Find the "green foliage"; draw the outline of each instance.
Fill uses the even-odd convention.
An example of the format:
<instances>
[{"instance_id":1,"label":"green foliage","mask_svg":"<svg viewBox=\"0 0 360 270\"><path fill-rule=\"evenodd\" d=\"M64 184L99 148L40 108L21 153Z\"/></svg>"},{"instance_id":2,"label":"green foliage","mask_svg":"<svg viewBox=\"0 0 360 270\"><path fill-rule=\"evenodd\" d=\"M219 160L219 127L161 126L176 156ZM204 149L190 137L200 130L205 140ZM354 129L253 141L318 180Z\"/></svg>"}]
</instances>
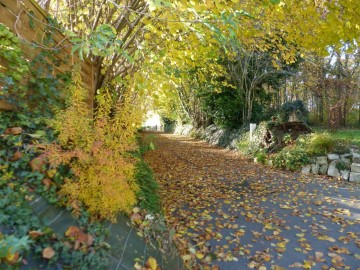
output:
<instances>
[{"instance_id":1,"label":"green foliage","mask_svg":"<svg viewBox=\"0 0 360 270\"><path fill-rule=\"evenodd\" d=\"M345 162L341 160L336 163L336 168L340 170L340 171L343 170L350 170L350 164L345 163Z\"/></svg>"},{"instance_id":2,"label":"green foliage","mask_svg":"<svg viewBox=\"0 0 360 270\"><path fill-rule=\"evenodd\" d=\"M242 110L240 109L244 106L243 101L238 95L236 91L232 88L224 88L219 92L205 92L201 96L202 98L203 108L206 114L208 114L213 120L216 125L223 128L228 128L230 129L240 127L243 123Z\"/></svg>"},{"instance_id":3,"label":"green foliage","mask_svg":"<svg viewBox=\"0 0 360 270\"><path fill-rule=\"evenodd\" d=\"M309 154L312 155L321 155L329 153L336 153L341 154L349 152L350 150L348 141L343 139L334 137L333 134L324 132L326 133L316 133L311 135L307 143L306 144L306 148Z\"/></svg>"},{"instance_id":4,"label":"green foliage","mask_svg":"<svg viewBox=\"0 0 360 270\"><path fill-rule=\"evenodd\" d=\"M158 184L154 178L153 171L145 161L141 157L136 164L135 169L135 176L136 182L139 187L138 191L137 191L136 195L139 201L138 204L141 208L153 213L157 213L161 211L160 198L158 192L159 187Z\"/></svg>"},{"instance_id":5,"label":"green foliage","mask_svg":"<svg viewBox=\"0 0 360 270\"><path fill-rule=\"evenodd\" d=\"M283 148L280 152L272 156L271 159L273 166L277 167L278 168L290 170L294 171L298 171L301 167L302 166L309 163L310 161L307 152L303 149L298 147L290 146L292 147L287 147Z\"/></svg>"},{"instance_id":6,"label":"green foliage","mask_svg":"<svg viewBox=\"0 0 360 270\"><path fill-rule=\"evenodd\" d=\"M4 235L4 236L0 234L0 265L1 267L1 262L6 260L11 261L16 260L16 263L19 259L20 258L16 258L16 253L20 254L22 252L26 250L29 250L30 246L31 240L29 240L28 236L24 236L20 238L18 238L12 235Z\"/></svg>"},{"instance_id":7,"label":"green foliage","mask_svg":"<svg viewBox=\"0 0 360 270\"><path fill-rule=\"evenodd\" d=\"M330 136L336 140L341 140L339 141L347 142L352 145L354 145L358 147L360 147L360 129L351 129L345 130L338 130L335 132L328 133ZM321 131L317 131L320 132L324 132L322 129Z\"/></svg>"},{"instance_id":8,"label":"green foliage","mask_svg":"<svg viewBox=\"0 0 360 270\"><path fill-rule=\"evenodd\" d=\"M266 153L262 152L260 152L256 154L255 157L257 161L258 162L262 164L265 164L267 159L267 157Z\"/></svg>"},{"instance_id":9,"label":"green foliage","mask_svg":"<svg viewBox=\"0 0 360 270\"><path fill-rule=\"evenodd\" d=\"M53 116L55 110L64 107L67 86L70 82L71 76L70 72L58 73L54 70L66 62L65 59L59 61L59 51L49 51L43 50L30 62L30 70L31 76L28 87L31 93L28 98L28 102L33 109L33 114L35 109L36 112L44 116Z\"/></svg>"},{"instance_id":10,"label":"green foliage","mask_svg":"<svg viewBox=\"0 0 360 270\"><path fill-rule=\"evenodd\" d=\"M153 172L149 165L144 161L143 156L147 151L151 151L155 149L154 142L156 137L152 134L137 138L140 146L138 151L135 152L134 155L137 160L135 167L135 172L134 177L139 188L136 194L138 201L138 205L143 209L151 213L158 213L161 211L161 207L160 198L158 192L159 187L154 177Z\"/></svg>"},{"instance_id":11,"label":"green foliage","mask_svg":"<svg viewBox=\"0 0 360 270\"><path fill-rule=\"evenodd\" d=\"M17 125L24 123L23 132L17 135L8 134L0 136L0 227L5 236L0 236L0 253L6 251L10 246L12 254L19 251L19 263L9 266L0 257L0 269L17 269L22 257L26 255L28 248L42 263L42 265L57 264L65 265L73 269L87 269L92 268L105 269L108 264L109 258L108 245L104 243L105 231L103 226L90 221L90 214L83 211L80 216L79 225L84 228L95 237L91 250L76 250L69 248L63 237L55 234L52 230L44 226L29 206L29 202L34 196L33 191L39 193L53 203L60 204L61 200L58 196L57 192L64 178L69 177L68 169L59 167L55 171L48 168L43 172L33 171L28 163L39 154L35 148L30 146L37 142L43 143L54 137L46 126L46 122L19 114L12 112L1 113L5 120L10 114ZM55 256L48 261L41 261L42 253L43 249L50 246L55 250ZM27 241L30 231L36 231L43 232L42 236L31 241ZM50 188L46 187L42 181L45 177L51 179L52 183ZM5 123L2 129L13 126L9 123L0 121L1 124ZM21 153L18 159L13 159L15 153Z\"/></svg>"},{"instance_id":12,"label":"green foliage","mask_svg":"<svg viewBox=\"0 0 360 270\"><path fill-rule=\"evenodd\" d=\"M237 144L237 149L243 154L247 156L255 157L256 154L260 152L265 152L269 150L273 146L274 142L269 142L268 144L264 138L264 137L267 133L268 129L268 122L261 122L257 127L255 131L251 140L250 139L250 132L243 132L243 134L241 138Z\"/></svg>"},{"instance_id":13,"label":"green foliage","mask_svg":"<svg viewBox=\"0 0 360 270\"><path fill-rule=\"evenodd\" d=\"M314 155L321 155L329 153L333 151L335 143L335 139L332 138L330 134L326 133L319 133L321 134L316 134L312 135L309 142L308 143L307 147L309 154Z\"/></svg>"},{"instance_id":14,"label":"green foliage","mask_svg":"<svg viewBox=\"0 0 360 270\"><path fill-rule=\"evenodd\" d=\"M300 121L306 121L309 113L303 102L300 100L296 100L296 101L284 103L281 108L280 111L280 115L282 119L282 121L287 122L289 118L292 113L295 113L297 117Z\"/></svg>"},{"instance_id":15,"label":"green foliage","mask_svg":"<svg viewBox=\"0 0 360 270\"><path fill-rule=\"evenodd\" d=\"M0 65L0 83L2 86L0 90L0 98L17 107L25 106L25 99L26 93L25 88L21 85L21 81L25 76L29 69L27 61L24 59L22 51L19 45L20 41L7 27L0 23L0 59L5 62L5 66Z\"/></svg>"}]
</instances>

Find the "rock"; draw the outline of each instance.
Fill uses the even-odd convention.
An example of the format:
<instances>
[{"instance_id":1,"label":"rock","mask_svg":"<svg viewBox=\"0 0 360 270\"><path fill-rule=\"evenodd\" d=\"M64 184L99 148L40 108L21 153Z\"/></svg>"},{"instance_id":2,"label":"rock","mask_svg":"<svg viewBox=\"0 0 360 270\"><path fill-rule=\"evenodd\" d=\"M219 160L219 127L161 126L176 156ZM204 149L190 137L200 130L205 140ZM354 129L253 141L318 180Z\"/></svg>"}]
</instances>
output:
<instances>
[{"instance_id":1,"label":"rock","mask_svg":"<svg viewBox=\"0 0 360 270\"><path fill-rule=\"evenodd\" d=\"M334 177L339 177L341 176L339 171L336 167L337 162L338 161L334 160L332 161L331 161L328 168L327 175Z\"/></svg>"},{"instance_id":2,"label":"rock","mask_svg":"<svg viewBox=\"0 0 360 270\"><path fill-rule=\"evenodd\" d=\"M351 172L360 173L360 163L352 163L351 168Z\"/></svg>"},{"instance_id":3,"label":"rock","mask_svg":"<svg viewBox=\"0 0 360 270\"><path fill-rule=\"evenodd\" d=\"M356 182L360 182L360 173L352 172L351 171L349 181Z\"/></svg>"},{"instance_id":4,"label":"rock","mask_svg":"<svg viewBox=\"0 0 360 270\"><path fill-rule=\"evenodd\" d=\"M311 165L304 165L301 170L301 173L305 174L309 174L311 169Z\"/></svg>"},{"instance_id":5,"label":"rock","mask_svg":"<svg viewBox=\"0 0 360 270\"><path fill-rule=\"evenodd\" d=\"M354 152L353 155L353 162L356 163L360 163L360 154Z\"/></svg>"},{"instance_id":6,"label":"rock","mask_svg":"<svg viewBox=\"0 0 360 270\"><path fill-rule=\"evenodd\" d=\"M328 168L328 164L323 164L325 165L321 165L319 170L319 174L324 175L328 174L327 173Z\"/></svg>"},{"instance_id":7,"label":"rock","mask_svg":"<svg viewBox=\"0 0 360 270\"><path fill-rule=\"evenodd\" d=\"M349 180L350 171L348 170L340 170L341 177L342 179L347 181L348 180Z\"/></svg>"},{"instance_id":8,"label":"rock","mask_svg":"<svg viewBox=\"0 0 360 270\"><path fill-rule=\"evenodd\" d=\"M327 156L330 161L339 160L340 158L338 154L328 154L328 156Z\"/></svg>"},{"instance_id":9,"label":"rock","mask_svg":"<svg viewBox=\"0 0 360 270\"><path fill-rule=\"evenodd\" d=\"M312 164L311 167L311 173L315 174L319 174L319 172L320 166L317 164Z\"/></svg>"},{"instance_id":10,"label":"rock","mask_svg":"<svg viewBox=\"0 0 360 270\"><path fill-rule=\"evenodd\" d=\"M327 161L327 157L325 156L321 156L316 158L316 163L321 166L322 165L324 165L328 163Z\"/></svg>"},{"instance_id":11,"label":"rock","mask_svg":"<svg viewBox=\"0 0 360 270\"><path fill-rule=\"evenodd\" d=\"M342 156L341 155L340 160L346 164L350 164L351 162L351 161L350 157L346 157Z\"/></svg>"}]
</instances>

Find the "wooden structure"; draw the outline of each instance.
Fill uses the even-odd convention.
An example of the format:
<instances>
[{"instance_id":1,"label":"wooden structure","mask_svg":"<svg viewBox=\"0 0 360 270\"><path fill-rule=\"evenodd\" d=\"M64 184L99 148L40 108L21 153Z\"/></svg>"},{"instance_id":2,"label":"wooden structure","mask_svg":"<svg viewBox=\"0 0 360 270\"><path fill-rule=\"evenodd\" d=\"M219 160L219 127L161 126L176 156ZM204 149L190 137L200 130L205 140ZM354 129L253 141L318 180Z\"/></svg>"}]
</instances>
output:
<instances>
[{"instance_id":1,"label":"wooden structure","mask_svg":"<svg viewBox=\"0 0 360 270\"><path fill-rule=\"evenodd\" d=\"M94 75L94 66L88 61L81 61L77 56L71 55L72 45L64 34L50 23L50 15L45 11L33 0L0 0L0 22L8 27L14 34L20 38L21 42L21 46L25 58L30 61L43 50L53 50L58 52L54 55L59 59L62 64L58 66L54 66L54 70L55 74L68 72L71 71L73 65L78 63L81 64L81 73L83 85L89 92L88 104L92 107L95 90ZM50 33L55 45L51 47L46 46L44 41L45 35ZM66 63L62 61L68 59Z\"/></svg>"}]
</instances>

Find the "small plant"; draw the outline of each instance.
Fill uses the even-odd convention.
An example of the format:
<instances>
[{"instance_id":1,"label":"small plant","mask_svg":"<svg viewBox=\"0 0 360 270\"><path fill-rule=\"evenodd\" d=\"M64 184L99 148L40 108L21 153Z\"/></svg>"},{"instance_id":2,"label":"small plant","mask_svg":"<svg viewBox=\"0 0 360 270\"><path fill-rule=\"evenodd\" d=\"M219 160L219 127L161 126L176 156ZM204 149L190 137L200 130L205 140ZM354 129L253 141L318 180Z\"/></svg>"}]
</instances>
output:
<instances>
[{"instance_id":1,"label":"small plant","mask_svg":"<svg viewBox=\"0 0 360 270\"><path fill-rule=\"evenodd\" d=\"M31 240L29 240L28 236L24 236L20 238L18 238L12 235L1 235L0 233L0 267L2 262L12 265L17 263L20 259L21 253L22 252L26 250L29 250L30 246Z\"/></svg>"},{"instance_id":2,"label":"small plant","mask_svg":"<svg viewBox=\"0 0 360 270\"><path fill-rule=\"evenodd\" d=\"M264 152L261 152L257 153L255 157L257 161L258 162L262 164L265 164L266 162L267 156Z\"/></svg>"},{"instance_id":3,"label":"small plant","mask_svg":"<svg viewBox=\"0 0 360 270\"><path fill-rule=\"evenodd\" d=\"M272 163L275 167L289 170L293 171L297 171L298 170L304 165L309 163L310 161L308 155L306 151L300 148L294 147L284 147L279 153L274 155L271 159Z\"/></svg>"},{"instance_id":4,"label":"small plant","mask_svg":"<svg viewBox=\"0 0 360 270\"><path fill-rule=\"evenodd\" d=\"M291 138L291 134L285 134L283 137L283 143L284 141L285 145L289 145L293 143L294 143L294 141L292 137Z\"/></svg>"},{"instance_id":5,"label":"small plant","mask_svg":"<svg viewBox=\"0 0 360 270\"><path fill-rule=\"evenodd\" d=\"M336 168L340 170L341 171L348 170L350 169L350 165L344 162L344 161L340 161L336 163Z\"/></svg>"}]
</instances>

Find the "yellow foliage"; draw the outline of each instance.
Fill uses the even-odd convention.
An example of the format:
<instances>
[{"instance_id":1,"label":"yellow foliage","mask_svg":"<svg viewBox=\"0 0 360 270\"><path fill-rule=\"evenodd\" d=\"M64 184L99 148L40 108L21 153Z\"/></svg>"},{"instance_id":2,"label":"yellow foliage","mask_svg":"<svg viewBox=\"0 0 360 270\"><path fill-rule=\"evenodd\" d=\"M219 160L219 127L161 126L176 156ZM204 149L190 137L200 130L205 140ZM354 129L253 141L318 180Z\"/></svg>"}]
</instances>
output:
<instances>
[{"instance_id":1,"label":"yellow foliage","mask_svg":"<svg viewBox=\"0 0 360 270\"><path fill-rule=\"evenodd\" d=\"M69 164L77 179L67 179L59 193L67 198L70 205L79 202L83 203L92 214L102 218L113 220L119 212L128 212L136 202L135 194L137 189L133 176L134 168L134 161L129 154L129 151L134 150L136 146L134 137L138 124L141 120L141 114L136 109L136 99L132 99L131 93L124 93L119 101L114 104L108 89L101 89L98 99L98 106L94 118L91 118L91 111L85 101L87 91L81 87L81 80L78 69L74 71L73 78L73 83L70 88L70 92L68 106L65 110L58 113L54 126L59 132L59 145L52 145L49 151L51 160L54 165L61 164Z\"/></svg>"}]
</instances>

